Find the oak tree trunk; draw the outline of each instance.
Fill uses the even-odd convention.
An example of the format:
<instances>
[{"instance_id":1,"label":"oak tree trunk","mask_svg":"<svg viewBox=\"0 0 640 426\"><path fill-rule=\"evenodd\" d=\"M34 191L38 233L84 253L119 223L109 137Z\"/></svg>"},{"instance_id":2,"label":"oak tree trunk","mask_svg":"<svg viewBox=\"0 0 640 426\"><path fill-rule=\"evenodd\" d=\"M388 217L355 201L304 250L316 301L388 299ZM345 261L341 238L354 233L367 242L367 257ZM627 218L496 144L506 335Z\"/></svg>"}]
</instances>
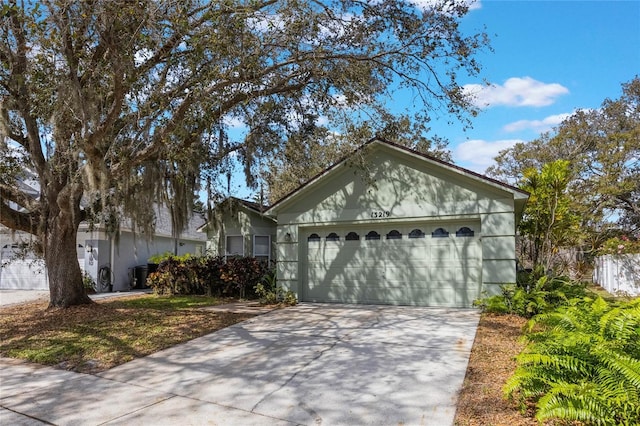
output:
<instances>
[{"instance_id":1,"label":"oak tree trunk","mask_svg":"<svg viewBox=\"0 0 640 426\"><path fill-rule=\"evenodd\" d=\"M50 296L49 308L64 308L76 305L93 303L86 293L84 288L81 270L77 258L77 233L78 225L74 219L74 214L68 211L60 210L49 219L44 240L44 256L49 280Z\"/></svg>"}]
</instances>

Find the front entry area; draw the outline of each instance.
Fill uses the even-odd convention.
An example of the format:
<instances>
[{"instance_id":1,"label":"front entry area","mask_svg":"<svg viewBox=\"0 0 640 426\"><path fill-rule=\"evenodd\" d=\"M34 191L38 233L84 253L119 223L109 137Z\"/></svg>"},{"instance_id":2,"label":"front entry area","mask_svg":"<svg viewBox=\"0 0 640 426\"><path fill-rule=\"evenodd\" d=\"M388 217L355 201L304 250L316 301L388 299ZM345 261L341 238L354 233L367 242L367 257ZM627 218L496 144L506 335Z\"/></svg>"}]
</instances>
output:
<instances>
[{"instance_id":1,"label":"front entry area","mask_svg":"<svg viewBox=\"0 0 640 426\"><path fill-rule=\"evenodd\" d=\"M302 301L427 306L469 307L480 294L482 267L482 253L479 221L453 222L421 222L379 225L375 223L364 226L311 228L306 231L306 258L303 274L304 279L301 297Z\"/></svg>"}]
</instances>

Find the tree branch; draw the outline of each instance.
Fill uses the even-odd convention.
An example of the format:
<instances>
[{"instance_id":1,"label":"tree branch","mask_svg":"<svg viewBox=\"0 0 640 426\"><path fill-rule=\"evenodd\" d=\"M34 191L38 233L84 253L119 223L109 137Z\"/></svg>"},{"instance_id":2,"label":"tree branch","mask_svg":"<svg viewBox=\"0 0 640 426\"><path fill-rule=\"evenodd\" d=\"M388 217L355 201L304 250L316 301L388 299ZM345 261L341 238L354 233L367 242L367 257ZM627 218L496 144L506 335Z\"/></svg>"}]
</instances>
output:
<instances>
[{"instance_id":1,"label":"tree branch","mask_svg":"<svg viewBox=\"0 0 640 426\"><path fill-rule=\"evenodd\" d=\"M15 210L8 206L4 201L4 197L0 195L0 223L10 229L22 231L38 236L38 216L32 213L20 212Z\"/></svg>"}]
</instances>

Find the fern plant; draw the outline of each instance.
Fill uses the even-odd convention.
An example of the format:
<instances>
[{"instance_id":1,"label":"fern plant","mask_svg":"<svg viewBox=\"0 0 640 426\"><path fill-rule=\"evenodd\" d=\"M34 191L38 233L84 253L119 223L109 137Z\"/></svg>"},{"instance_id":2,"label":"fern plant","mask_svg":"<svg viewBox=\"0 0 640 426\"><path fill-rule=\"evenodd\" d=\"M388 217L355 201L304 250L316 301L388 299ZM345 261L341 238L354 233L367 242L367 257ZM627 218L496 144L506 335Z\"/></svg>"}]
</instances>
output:
<instances>
[{"instance_id":1,"label":"fern plant","mask_svg":"<svg viewBox=\"0 0 640 426\"><path fill-rule=\"evenodd\" d=\"M552 311L558 307L567 304L570 299L581 297L585 297L588 293L584 284L573 282L567 278L561 277L551 277L544 275L537 277L532 275L528 276L523 274L516 285L511 284L501 286L501 294L482 299L473 303L482 308L484 312L497 313L510 313L529 318L542 313Z\"/></svg>"},{"instance_id":2,"label":"fern plant","mask_svg":"<svg viewBox=\"0 0 640 426\"><path fill-rule=\"evenodd\" d=\"M517 358L518 367L503 389L506 397L519 399L523 404L527 399L536 402L536 418L540 421L555 419L598 425L640 425L640 299L614 306L600 298L594 299L572 299L568 305L549 313L538 315L529 321L528 345Z\"/></svg>"}]
</instances>

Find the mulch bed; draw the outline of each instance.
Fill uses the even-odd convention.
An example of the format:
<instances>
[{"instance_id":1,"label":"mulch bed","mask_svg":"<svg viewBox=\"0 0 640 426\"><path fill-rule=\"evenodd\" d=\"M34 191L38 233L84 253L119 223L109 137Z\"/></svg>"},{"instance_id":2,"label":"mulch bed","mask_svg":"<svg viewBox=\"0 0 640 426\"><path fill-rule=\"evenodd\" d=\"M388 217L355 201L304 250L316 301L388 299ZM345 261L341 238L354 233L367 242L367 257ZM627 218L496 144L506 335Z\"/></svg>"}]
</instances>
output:
<instances>
[{"instance_id":1,"label":"mulch bed","mask_svg":"<svg viewBox=\"0 0 640 426\"><path fill-rule=\"evenodd\" d=\"M464 382L459 398L455 420L455 424L461 426L484 426L489 425L532 426L539 425L530 412L523 415L514 403L503 399L502 387L515 369L516 365L514 358L523 349L524 345L520 339L526 319L512 315L503 315L483 314L479 324Z\"/></svg>"}]
</instances>

